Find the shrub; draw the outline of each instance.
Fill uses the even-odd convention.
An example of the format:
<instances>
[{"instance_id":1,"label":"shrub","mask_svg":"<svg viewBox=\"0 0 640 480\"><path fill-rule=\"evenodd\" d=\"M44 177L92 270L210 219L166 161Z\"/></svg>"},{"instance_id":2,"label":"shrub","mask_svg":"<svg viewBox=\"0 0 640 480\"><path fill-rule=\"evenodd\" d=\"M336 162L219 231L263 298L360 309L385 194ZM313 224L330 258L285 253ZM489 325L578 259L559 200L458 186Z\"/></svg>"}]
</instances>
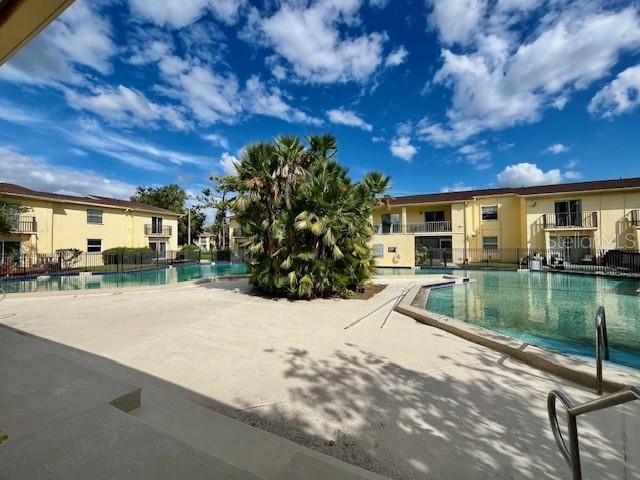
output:
<instances>
[{"instance_id":1,"label":"shrub","mask_svg":"<svg viewBox=\"0 0 640 480\"><path fill-rule=\"evenodd\" d=\"M116 247L102 251L103 264L108 265L120 263L123 264L149 264L154 262L157 254L151 249L147 247L131 248L133 247Z\"/></svg>"}]
</instances>

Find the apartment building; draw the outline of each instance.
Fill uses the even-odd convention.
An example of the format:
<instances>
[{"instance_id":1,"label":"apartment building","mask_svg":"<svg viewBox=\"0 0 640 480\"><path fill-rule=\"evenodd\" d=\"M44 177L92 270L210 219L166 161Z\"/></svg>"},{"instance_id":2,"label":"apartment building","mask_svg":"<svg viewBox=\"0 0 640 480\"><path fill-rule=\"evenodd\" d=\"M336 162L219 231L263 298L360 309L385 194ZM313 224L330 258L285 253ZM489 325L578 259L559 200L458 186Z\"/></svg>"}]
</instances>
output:
<instances>
[{"instance_id":1,"label":"apartment building","mask_svg":"<svg viewBox=\"0 0 640 480\"><path fill-rule=\"evenodd\" d=\"M611 250L638 250L640 243L640 178L631 178L527 187L486 189L394 197L387 205L376 210L373 217L374 233L372 243L377 265L381 267L415 267L417 252L427 250L448 252L450 262L461 264L475 261L493 252L522 250L527 253L557 251L559 256L576 261L595 259L599 252Z\"/></svg>"},{"instance_id":2,"label":"apartment building","mask_svg":"<svg viewBox=\"0 0 640 480\"><path fill-rule=\"evenodd\" d=\"M15 218L14 225L9 233L0 233L0 257L18 254L52 253L60 249L76 249L88 253L98 253L114 247L149 247L158 252L161 259L167 251L178 249L178 214L171 211L140 203L91 195L83 197L36 191L15 184L0 183L0 200L27 207L28 211Z\"/></svg>"}]
</instances>

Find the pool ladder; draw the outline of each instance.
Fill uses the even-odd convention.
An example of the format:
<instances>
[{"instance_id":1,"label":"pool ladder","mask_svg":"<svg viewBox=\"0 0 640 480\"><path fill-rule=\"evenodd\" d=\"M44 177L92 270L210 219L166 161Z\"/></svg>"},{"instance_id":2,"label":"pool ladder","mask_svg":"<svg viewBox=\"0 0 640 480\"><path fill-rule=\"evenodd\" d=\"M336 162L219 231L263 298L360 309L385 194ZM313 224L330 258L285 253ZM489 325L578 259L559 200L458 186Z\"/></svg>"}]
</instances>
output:
<instances>
[{"instance_id":1,"label":"pool ladder","mask_svg":"<svg viewBox=\"0 0 640 480\"><path fill-rule=\"evenodd\" d=\"M548 415L552 432L562 455L571 470L573 480L582 480L582 474L579 447L579 441L577 427L577 417L583 414L597 411L640 399L640 385L635 385L581 404L575 405L571 398L561 391L553 390L548 394L547 403ZM602 359L609 360L609 350L605 310L601 305L596 315L596 390L599 396L603 394ZM557 414L556 404L558 399L561 401L567 413L569 446L568 446L560 430Z\"/></svg>"}]
</instances>

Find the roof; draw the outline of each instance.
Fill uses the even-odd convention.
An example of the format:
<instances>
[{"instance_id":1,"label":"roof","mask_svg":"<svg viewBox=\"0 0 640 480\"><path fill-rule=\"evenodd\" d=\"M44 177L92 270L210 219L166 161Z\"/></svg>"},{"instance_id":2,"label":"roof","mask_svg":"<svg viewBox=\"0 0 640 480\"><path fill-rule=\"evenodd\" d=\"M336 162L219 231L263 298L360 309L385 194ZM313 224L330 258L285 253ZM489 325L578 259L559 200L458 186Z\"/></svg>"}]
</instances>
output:
<instances>
[{"instance_id":1,"label":"roof","mask_svg":"<svg viewBox=\"0 0 640 480\"><path fill-rule=\"evenodd\" d=\"M78 196L52 193L32 190L28 188L13 184L0 182L0 194L12 196L43 199L58 202L77 203L95 206L103 206L115 208L128 209L153 213L159 213L168 215L179 216L176 212L158 207L137 202L92 195L84 196Z\"/></svg>"},{"instance_id":2,"label":"roof","mask_svg":"<svg viewBox=\"0 0 640 480\"><path fill-rule=\"evenodd\" d=\"M582 182L524 187L509 187L489 189L482 189L450 192L438 193L431 193L415 195L393 197L389 203L393 205L418 204L425 203L442 203L469 200L482 196L505 195L510 194L523 196L566 193L635 188L640 188L640 177L633 178Z\"/></svg>"}]
</instances>

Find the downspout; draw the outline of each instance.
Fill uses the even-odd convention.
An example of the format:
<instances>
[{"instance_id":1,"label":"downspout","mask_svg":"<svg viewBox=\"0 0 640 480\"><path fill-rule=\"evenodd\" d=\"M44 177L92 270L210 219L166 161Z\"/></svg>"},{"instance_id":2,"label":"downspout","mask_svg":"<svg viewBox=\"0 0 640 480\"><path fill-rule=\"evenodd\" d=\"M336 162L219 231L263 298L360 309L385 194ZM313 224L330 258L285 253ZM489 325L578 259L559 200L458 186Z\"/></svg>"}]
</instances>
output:
<instances>
[{"instance_id":1,"label":"downspout","mask_svg":"<svg viewBox=\"0 0 640 480\"><path fill-rule=\"evenodd\" d=\"M463 264L467 264L467 210L468 202L464 201L463 218L463 225L464 241L463 246L464 244L463 255Z\"/></svg>"}]
</instances>

